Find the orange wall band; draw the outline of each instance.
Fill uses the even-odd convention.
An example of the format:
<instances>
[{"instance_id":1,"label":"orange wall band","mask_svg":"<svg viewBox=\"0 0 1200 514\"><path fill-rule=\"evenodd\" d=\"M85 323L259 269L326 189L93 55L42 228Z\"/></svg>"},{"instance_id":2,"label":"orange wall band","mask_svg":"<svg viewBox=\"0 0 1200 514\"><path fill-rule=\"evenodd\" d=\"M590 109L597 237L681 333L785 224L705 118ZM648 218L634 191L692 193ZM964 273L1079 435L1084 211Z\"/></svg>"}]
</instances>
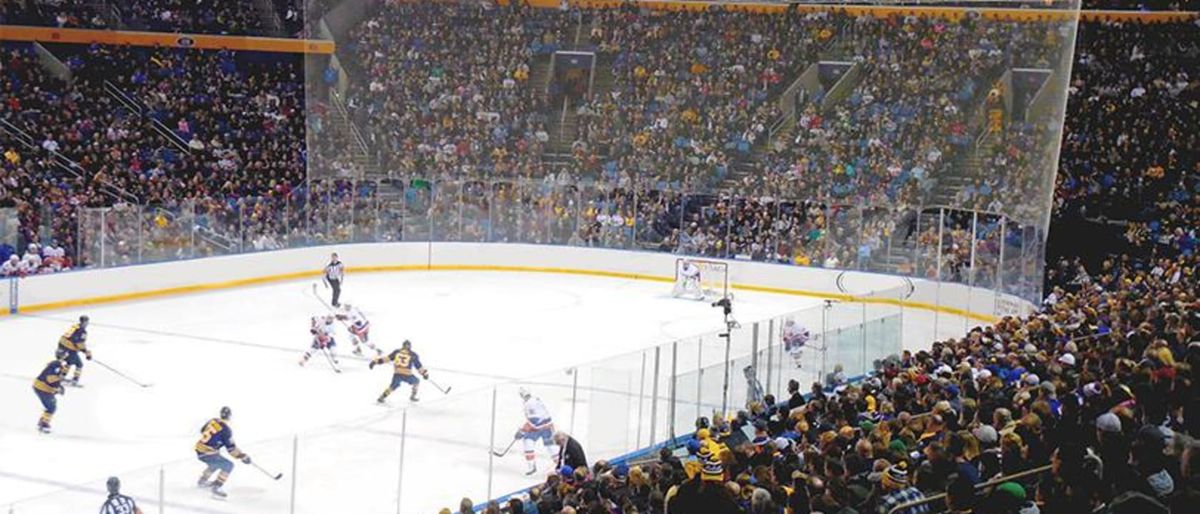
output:
<instances>
[{"instance_id":1,"label":"orange wall band","mask_svg":"<svg viewBox=\"0 0 1200 514\"><path fill-rule=\"evenodd\" d=\"M971 12L977 13L985 18L1018 21L1042 21L1056 19L1069 20L1076 16L1075 11L1060 9L1033 9L946 7L841 5L836 4L797 4L794 8L801 12L843 12L853 16L863 16L868 15L877 17L902 16L937 17L956 20ZM692 1L636 1L639 7L655 10L674 11L704 11L715 5L721 5L728 10L756 13L782 13L790 7L785 4L736 2L725 4L718 2ZM1081 21L1137 21L1155 23L1186 21L1200 17L1200 13L1185 11L1162 11L1150 12L1126 11L1082 10L1078 15ZM628 2L618 0L571 0L571 5L583 8L616 8ZM559 0L527 0L530 6L541 8L559 8ZM500 4L507 5L510 0L499 0Z\"/></svg>"},{"instance_id":2,"label":"orange wall band","mask_svg":"<svg viewBox=\"0 0 1200 514\"><path fill-rule=\"evenodd\" d=\"M236 50L286 53L333 54L335 47L333 41L278 38L145 32L17 26L0 26L0 40L56 43L129 45L133 46Z\"/></svg>"}]
</instances>

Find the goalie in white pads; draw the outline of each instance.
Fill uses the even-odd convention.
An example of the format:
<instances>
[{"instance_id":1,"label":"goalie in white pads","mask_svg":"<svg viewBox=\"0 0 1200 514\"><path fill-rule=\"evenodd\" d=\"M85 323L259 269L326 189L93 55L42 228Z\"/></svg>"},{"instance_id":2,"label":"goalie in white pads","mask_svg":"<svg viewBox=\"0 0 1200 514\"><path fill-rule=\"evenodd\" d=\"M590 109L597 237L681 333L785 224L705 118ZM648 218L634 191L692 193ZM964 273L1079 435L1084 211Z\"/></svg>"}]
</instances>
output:
<instances>
[{"instance_id":1,"label":"goalie in white pads","mask_svg":"<svg viewBox=\"0 0 1200 514\"><path fill-rule=\"evenodd\" d=\"M346 323L346 328L350 335L354 347L353 351L354 355L362 355L362 351L361 346L365 346L374 351L376 355L381 355L382 351L369 340L370 323L360 309L354 307L347 303L343 303L338 309L337 318Z\"/></svg>"},{"instance_id":2,"label":"goalie in white pads","mask_svg":"<svg viewBox=\"0 0 1200 514\"><path fill-rule=\"evenodd\" d=\"M793 320L787 320L783 326L782 336L784 348L791 357L797 369L800 369L802 364L802 353L804 346L811 340L811 335L808 329L798 324Z\"/></svg>"},{"instance_id":3,"label":"goalie in white pads","mask_svg":"<svg viewBox=\"0 0 1200 514\"><path fill-rule=\"evenodd\" d=\"M527 470L526 475L532 475L536 472L535 451L539 439L551 457L557 458L559 451L557 444L553 441L554 426L547 408L540 398L533 396L526 388L520 388L519 393L523 401L524 413L526 421L516 433L513 439L522 439L525 459L527 463Z\"/></svg>"},{"instance_id":4,"label":"goalie in white pads","mask_svg":"<svg viewBox=\"0 0 1200 514\"><path fill-rule=\"evenodd\" d=\"M700 267L690 260L684 260L681 265L673 293L675 297L693 296L696 300L704 300L705 294L701 282L701 272Z\"/></svg>"},{"instance_id":5,"label":"goalie in white pads","mask_svg":"<svg viewBox=\"0 0 1200 514\"><path fill-rule=\"evenodd\" d=\"M309 350L305 351L299 364L303 367L315 352L325 352L335 369L338 363L335 351L336 347L335 334L334 317L330 315L320 315L311 317L310 333L313 337L311 346Z\"/></svg>"}]
</instances>

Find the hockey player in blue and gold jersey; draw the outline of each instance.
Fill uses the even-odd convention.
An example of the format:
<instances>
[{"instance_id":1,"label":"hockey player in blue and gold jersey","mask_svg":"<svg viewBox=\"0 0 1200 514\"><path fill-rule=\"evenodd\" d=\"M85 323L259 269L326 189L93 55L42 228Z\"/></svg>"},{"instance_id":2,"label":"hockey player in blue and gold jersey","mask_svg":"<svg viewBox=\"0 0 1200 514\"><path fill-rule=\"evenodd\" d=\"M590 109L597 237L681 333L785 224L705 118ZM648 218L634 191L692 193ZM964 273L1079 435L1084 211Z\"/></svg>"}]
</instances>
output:
<instances>
[{"instance_id":1,"label":"hockey player in blue and gold jersey","mask_svg":"<svg viewBox=\"0 0 1200 514\"><path fill-rule=\"evenodd\" d=\"M211 419L201 428L201 437L194 447L198 458L207 465L197 483L200 488L211 488L213 495L219 498L226 498L226 493L221 489L235 465L220 454L220 449L225 448L232 457L240 460L246 464L251 464L251 457L236 447L232 437L232 431L228 423L231 416L231 409L223 406L220 411L220 417ZM217 472L216 479L209 483L209 479L214 472Z\"/></svg>"},{"instance_id":2,"label":"hockey player in blue and gold jersey","mask_svg":"<svg viewBox=\"0 0 1200 514\"><path fill-rule=\"evenodd\" d=\"M414 374L414 370L426 379L430 378L428 372L422 365L418 355L412 351L410 341L405 340L400 349L394 350L386 356L375 357L369 364L369 368L389 362L393 364L394 372L392 380L388 388L384 390L376 401L381 404L385 403L387 397L404 383L410 384L412 388L409 400L414 402L418 401L418 388L420 380Z\"/></svg>"},{"instance_id":3,"label":"hockey player in blue and gold jersey","mask_svg":"<svg viewBox=\"0 0 1200 514\"><path fill-rule=\"evenodd\" d=\"M93 359L92 352L86 347L87 331L89 320L88 315L80 316L78 323L72 325L60 338L58 344L58 350L66 352L66 361L67 367L64 371L64 377L68 368L72 366L75 368L71 379L63 382L71 385L78 386L83 364L78 354L83 353L88 361Z\"/></svg>"},{"instance_id":4,"label":"hockey player in blue and gold jersey","mask_svg":"<svg viewBox=\"0 0 1200 514\"><path fill-rule=\"evenodd\" d=\"M49 433L51 420L57 409L57 402L56 395L64 394L62 383L66 370L66 352L59 350L56 354L56 359L48 363L42 372L38 375L33 384L34 391L44 409L37 426L42 433Z\"/></svg>"}]
</instances>

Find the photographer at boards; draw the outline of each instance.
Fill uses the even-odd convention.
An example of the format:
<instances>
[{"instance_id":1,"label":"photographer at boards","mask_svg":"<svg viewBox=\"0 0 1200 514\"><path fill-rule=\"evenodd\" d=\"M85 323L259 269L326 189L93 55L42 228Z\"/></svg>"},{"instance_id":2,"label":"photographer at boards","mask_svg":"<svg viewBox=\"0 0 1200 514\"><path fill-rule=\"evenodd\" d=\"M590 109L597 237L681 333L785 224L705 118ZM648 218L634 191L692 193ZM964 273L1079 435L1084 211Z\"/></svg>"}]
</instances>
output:
<instances>
[{"instance_id":1,"label":"photographer at boards","mask_svg":"<svg viewBox=\"0 0 1200 514\"><path fill-rule=\"evenodd\" d=\"M337 253L332 253L330 262L324 267L323 274L323 279L327 287L332 289L331 305L334 307L340 307L339 299L341 294L341 285L344 279L344 265L339 259Z\"/></svg>"}]
</instances>

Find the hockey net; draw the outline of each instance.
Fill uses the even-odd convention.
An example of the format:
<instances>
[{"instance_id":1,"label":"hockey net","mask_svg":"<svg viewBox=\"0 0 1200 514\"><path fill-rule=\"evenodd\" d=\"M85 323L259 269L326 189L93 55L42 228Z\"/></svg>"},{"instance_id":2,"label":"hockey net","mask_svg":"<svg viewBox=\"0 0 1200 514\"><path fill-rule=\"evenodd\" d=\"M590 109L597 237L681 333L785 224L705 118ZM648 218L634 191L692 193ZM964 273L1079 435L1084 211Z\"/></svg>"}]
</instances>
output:
<instances>
[{"instance_id":1,"label":"hockey net","mask_svg":"<svg viewBox=\"0 0 1200 514\"><path fill-rule=\"evenodd\" d=\"M724 262L690 258L677 258L675 265L675 282L673 296L698 296L694 290L688 290L685 285L685 280L681 272L685 262L690 262L700 269L700 292L704 299L729 297L729 287L728 264Z\"/></svg>"}]
</instances>

